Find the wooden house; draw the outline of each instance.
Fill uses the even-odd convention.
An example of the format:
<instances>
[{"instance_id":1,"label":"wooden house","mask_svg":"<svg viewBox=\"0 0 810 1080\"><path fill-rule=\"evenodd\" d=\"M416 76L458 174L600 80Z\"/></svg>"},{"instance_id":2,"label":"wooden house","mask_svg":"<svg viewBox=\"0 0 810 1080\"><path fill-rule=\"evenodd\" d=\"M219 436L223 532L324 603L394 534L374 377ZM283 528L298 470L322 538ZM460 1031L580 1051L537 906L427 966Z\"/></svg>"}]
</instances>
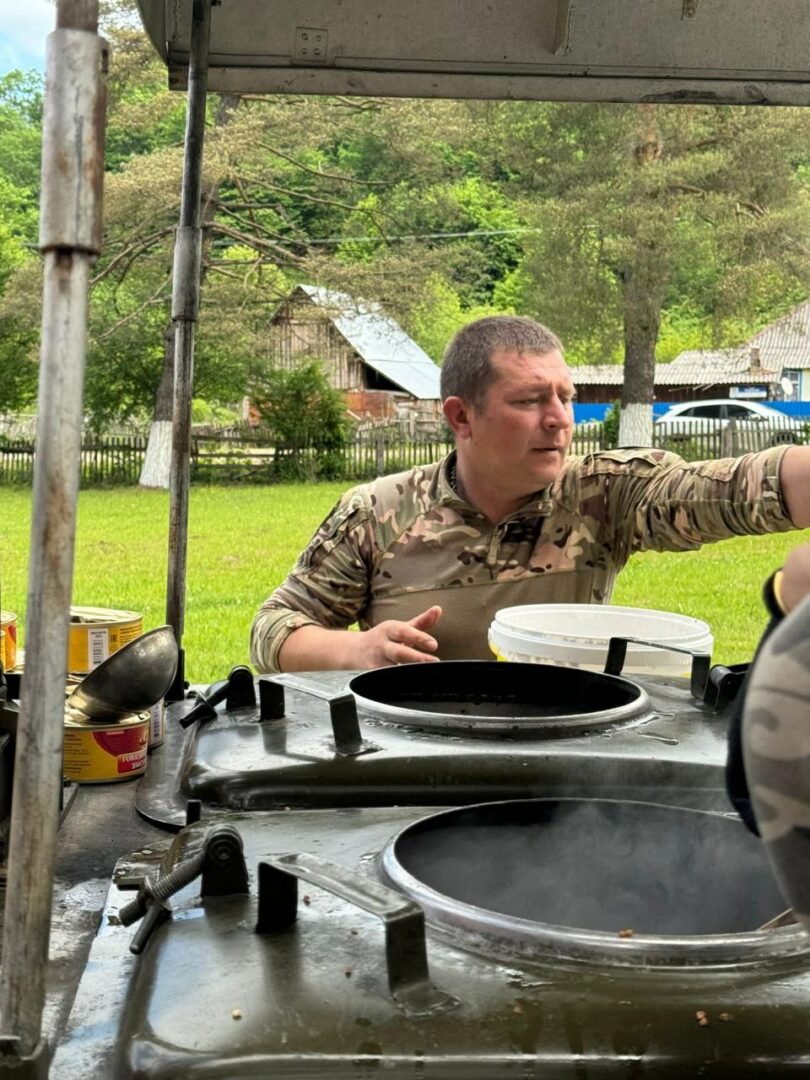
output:
<instances>
[{"instance_id":1,"label":"wooden house","mask_svg":"<svg viewBox=\"0 0 810 1080\"><path fill-rule=\"evenodd\" d=\"M765 364L757 346L744 346L733 349L703 350L686 350L670 362L655 364L654 392L656 401L671 403L699 399L737 397L744 398L777 399L783 396L781 386L782 368L775 358ZM620 365L579 365L572 370L580 404L608 403L621 398L624 368Z\"/></svg>"},{"instance_id":2,"label":"wooden house","mask_svg":"<svg viewBox=\"0 0 810 1080\"><path fill-rule=\"evenodd\" d=\"M368 424L396 424L412 433L435 428L441 418L438 366L378 304L364 302L346 294L311 285L298 285L281 305L272 320L272 362L280 367L290 367L313 357L321 362L331 384L344 393L347 409L354 417Z\"/></svg>"},{"instance_id":3,"label":"wooden house","mask_svg":"<svg viewBox=\"0 0 810 1080\"><path fill-rule=\"evenodd\" d=\"M683 351L672 362L657 364L655 370L655 397L660 403L711 398L756 398L782 402L784 410L803 415L810 412L810 299L803 302L735 348ZM582 365L573 369L580 404L608 403L621 397L623 370L622 365ZM793 389L786 394L786 383Z\"/></svg>"}]
</instances>

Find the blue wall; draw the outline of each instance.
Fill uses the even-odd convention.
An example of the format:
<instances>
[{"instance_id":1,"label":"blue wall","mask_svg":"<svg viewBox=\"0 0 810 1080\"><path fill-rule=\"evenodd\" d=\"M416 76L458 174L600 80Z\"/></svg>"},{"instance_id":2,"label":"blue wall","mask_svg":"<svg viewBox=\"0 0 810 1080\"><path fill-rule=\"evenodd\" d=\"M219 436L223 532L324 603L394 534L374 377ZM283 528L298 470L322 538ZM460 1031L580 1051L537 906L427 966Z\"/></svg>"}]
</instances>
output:
<instances>
[{"instance_id":1,"label":"blue wall","mask_svg":"<svg viewBox=\"0 0 810 1080\"><path fill-rule=\"evenodd\" d=\"M600 421L604 419L605 414L610 407L610 403L603 403L581 404L575 401L574 406L574 419L576 423L591 421ZM667 411L670 403L664 402L653 402L653 412L655 416L660 415ZM807 407L810 409L810 402Z\"/></svg>"},{"instance_id":2,"label":"blue wall","mask_svg":"<svg viewBox=\"0 0 810 1080\"><path fill-rule=\"evenodd\" d=\"M611 403L604 403L582 404L574 402L574 416L575 424L590 421L602 421ZM761 403L791 416L803 417L810 416L810 401L762 401ZM653 405L653 413L656 417L666 412L672 403L668 402L656 401Z\"/></svg>"},{"instance_id":3,"label":"blue wall","mask_svg":"<svg viewBox=\"0 0 810 1080\"><path fill-rule=\"evenodd\" d=\"M798 400L797 401L763 402L769 406L791 416L802 417L810 416L810 401Z\"/></svg>"}]
</instances>

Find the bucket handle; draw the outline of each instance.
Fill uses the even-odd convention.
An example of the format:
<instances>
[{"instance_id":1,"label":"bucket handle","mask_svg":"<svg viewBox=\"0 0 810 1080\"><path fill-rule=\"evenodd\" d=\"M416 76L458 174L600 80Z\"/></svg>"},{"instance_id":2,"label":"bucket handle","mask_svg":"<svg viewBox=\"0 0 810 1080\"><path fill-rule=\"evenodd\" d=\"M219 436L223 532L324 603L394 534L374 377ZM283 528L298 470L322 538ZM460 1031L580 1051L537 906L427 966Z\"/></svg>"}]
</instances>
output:
<instances>
[{"instance_id":1,"label":"bucket handle","mask_svg":"<svg viewBox=\"0 0 810 1080\"><path fill-rule=\"evenodd\" d=\"M628 643L640 644L663 650L686 654L692 657L690 681L690 691L695 698L702 698L708 681L711 659L711 654L669 644L632 637L610 637L604 672L610 675L620 675L626 659Z\"/></svg>"},{"instance_id":2,"label":"bucket handle","mask_svg":"<svg viewBox=\"0 0 810 1080\"><path fill-rule=\"evenodd\" d=\"M393 889L371 881L360 881L355 872L307 853L266 856L258 865L259 888L257 934L267 934L289 929L297 919L298 897L298 879L323 889L381 919L384 925L385 945L388 983L393 999L410 1015L427 1015L457 1007L458 999L438 989L429 978L425 936L425 922L422 908Z\"/></svg>"}]
</instances>

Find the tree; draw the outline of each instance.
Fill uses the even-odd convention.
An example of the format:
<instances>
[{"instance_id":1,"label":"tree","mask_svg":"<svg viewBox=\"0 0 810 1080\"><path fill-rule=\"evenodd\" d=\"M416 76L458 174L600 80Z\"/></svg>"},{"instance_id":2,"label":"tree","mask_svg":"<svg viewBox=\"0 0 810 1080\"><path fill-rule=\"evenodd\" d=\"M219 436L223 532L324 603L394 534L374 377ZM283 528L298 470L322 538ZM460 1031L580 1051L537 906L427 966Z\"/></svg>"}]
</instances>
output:
<instances>
[{"instance_id":1,"label":"tree","mask_svg":"<svg viewBox=\"0 0 810 1080\"><path fill-rule=\"evenodd\" d=\"M393 154L379 156L368 134L369 113L418 117L414 103L373 104L335 99L262 98L248 95L210 99L201 212L204 232L202 313L195 355L196 394L228 395L231 401L242 398L250 359L267 351L268 325L276 303L296 280L318 280L339 287L345 264L320 244L338 239L348 216L375 231L382 227L374 210L363 206L363 197L394 182L373 172L391 174ZM88 405L98 424L109 422L116 397L119 417L155 400L149 447L142 480L162 486L168 483L174 334L168 320L172 236L177 218L182 167L178 106L185 100L161 90L162 68L148 47L121 15L124 4L115 8L106 31L113 40L104 251L94 279L90 366L104 369ZM376 265L362 294L375 299L385 278ZM418 139L401 133L399 145L418 146Z\"/></svg>"},{"instance_id":2,"label":"tree","mask_svg":"<svg viewBox=\"0 0 810 1080\"><path fill-rule=\"evenodd\" d=\"M800 239L806 233L808 204L801 166L807 159L808 117L799 109L575 105L521 106L514 122L522 137L497 150L508 164L512 190L525 200L525 215L536 231L526 237L525 301L530 310L561 333L574 359L624 362L621 445L649 443L655 353L663 317L669 307L703 325L706 335L721 344L729 330L762 325L762 302L787 306L807 291L808 253Z\"/></svg>"},{"instance_id":3,"label":"tree","mask_svg":"<svg viewBox=\"0 0 810 1080\"><path fill-rule=\"evenodd\" d=\"M341 392L331 386L319 361L314 358L303 358L296 367L287 369L256 365L251 375L249 391L252 402L271 438L276 441L276 467L287 479L334 478L340 474L340 452L347 444L352 429ZM315 457L308 468L301 452L310 448L315 451Z\"/></svg>"}]
</instances>

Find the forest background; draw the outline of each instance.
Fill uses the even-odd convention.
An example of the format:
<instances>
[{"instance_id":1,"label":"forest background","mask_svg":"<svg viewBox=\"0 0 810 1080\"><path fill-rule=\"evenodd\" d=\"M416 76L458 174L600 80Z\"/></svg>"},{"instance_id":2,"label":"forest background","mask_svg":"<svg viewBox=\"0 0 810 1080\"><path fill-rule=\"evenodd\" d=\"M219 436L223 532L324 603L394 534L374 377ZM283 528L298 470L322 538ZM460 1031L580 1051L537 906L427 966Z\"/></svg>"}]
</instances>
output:
<instances>
[{"instance_id":1,"label":"forest background","mask_svg":"<svg viewBox=\"0 0 810 1080\"><path fill-rule=\"evenodd\" d=\"M810 111L800 109L236 96L210 96L204 184L204 285L195 366L197 416L238 401L271 352L270 321L278 302L298 282L318 283L382 304L437 362L451 333L471 318L491 312L516 312L537 318L561 334L570 363L625 363L625 403L652 400L652 363L671 359L683 349L737 344L810 294ZM179 199L186 96L167 91L165 74L128 2L106 3L103 29L111 44L103 254L95 268L91 293L86 407L88 424L99 430L127 419L169 418L171 381L170 276ZM36 252L42 82L37 74L12 72L0 78L0 412L25 410L36 398L41 263Z\"/></svg>"},{"instance_id":2,"label":"forest background","mask_svg":"<svg viewBox=\"0 0 810 1080\"><path fill-rule=\"evenodd\" d=\"M196 416L202 421L238 402L272 353L270 322L279 302L299 282L316 283L382 304L437 362L451 334L471 318L492 312L533 315L561 334L570 363L623 363L626 400L651 402L653 365L689 348L736 345L810 294L810 109L282 97L210 97L204 180L204 282L195 360ZM128 2L105 3L104 32L111 43L103 253L95 267L90 300L86 419L92 429L169 417L173 337L170 331L171 265L181 183L185 96L166 90L166 75ZM338 489L327 484L272 493L201 488L192 503L189 643L196 678L215 677L228 662L244 661L249 616L282 576ZM36 393L41 294L37 230L43 85L36 72L0 75L0 414L33 408ZM748 659L763 625L759 586L796 537L741 538L675 559L651 553L635 558L623 576L615 601L697 614L712 623L724 662ZM163 619L166 499L163 492L83 492L78 540L75 602L136 607L152 626ZM0 492L5 537L4 604L19 611L23 628L30 494L8 488Z\"/></svg>"}]
</instances>

